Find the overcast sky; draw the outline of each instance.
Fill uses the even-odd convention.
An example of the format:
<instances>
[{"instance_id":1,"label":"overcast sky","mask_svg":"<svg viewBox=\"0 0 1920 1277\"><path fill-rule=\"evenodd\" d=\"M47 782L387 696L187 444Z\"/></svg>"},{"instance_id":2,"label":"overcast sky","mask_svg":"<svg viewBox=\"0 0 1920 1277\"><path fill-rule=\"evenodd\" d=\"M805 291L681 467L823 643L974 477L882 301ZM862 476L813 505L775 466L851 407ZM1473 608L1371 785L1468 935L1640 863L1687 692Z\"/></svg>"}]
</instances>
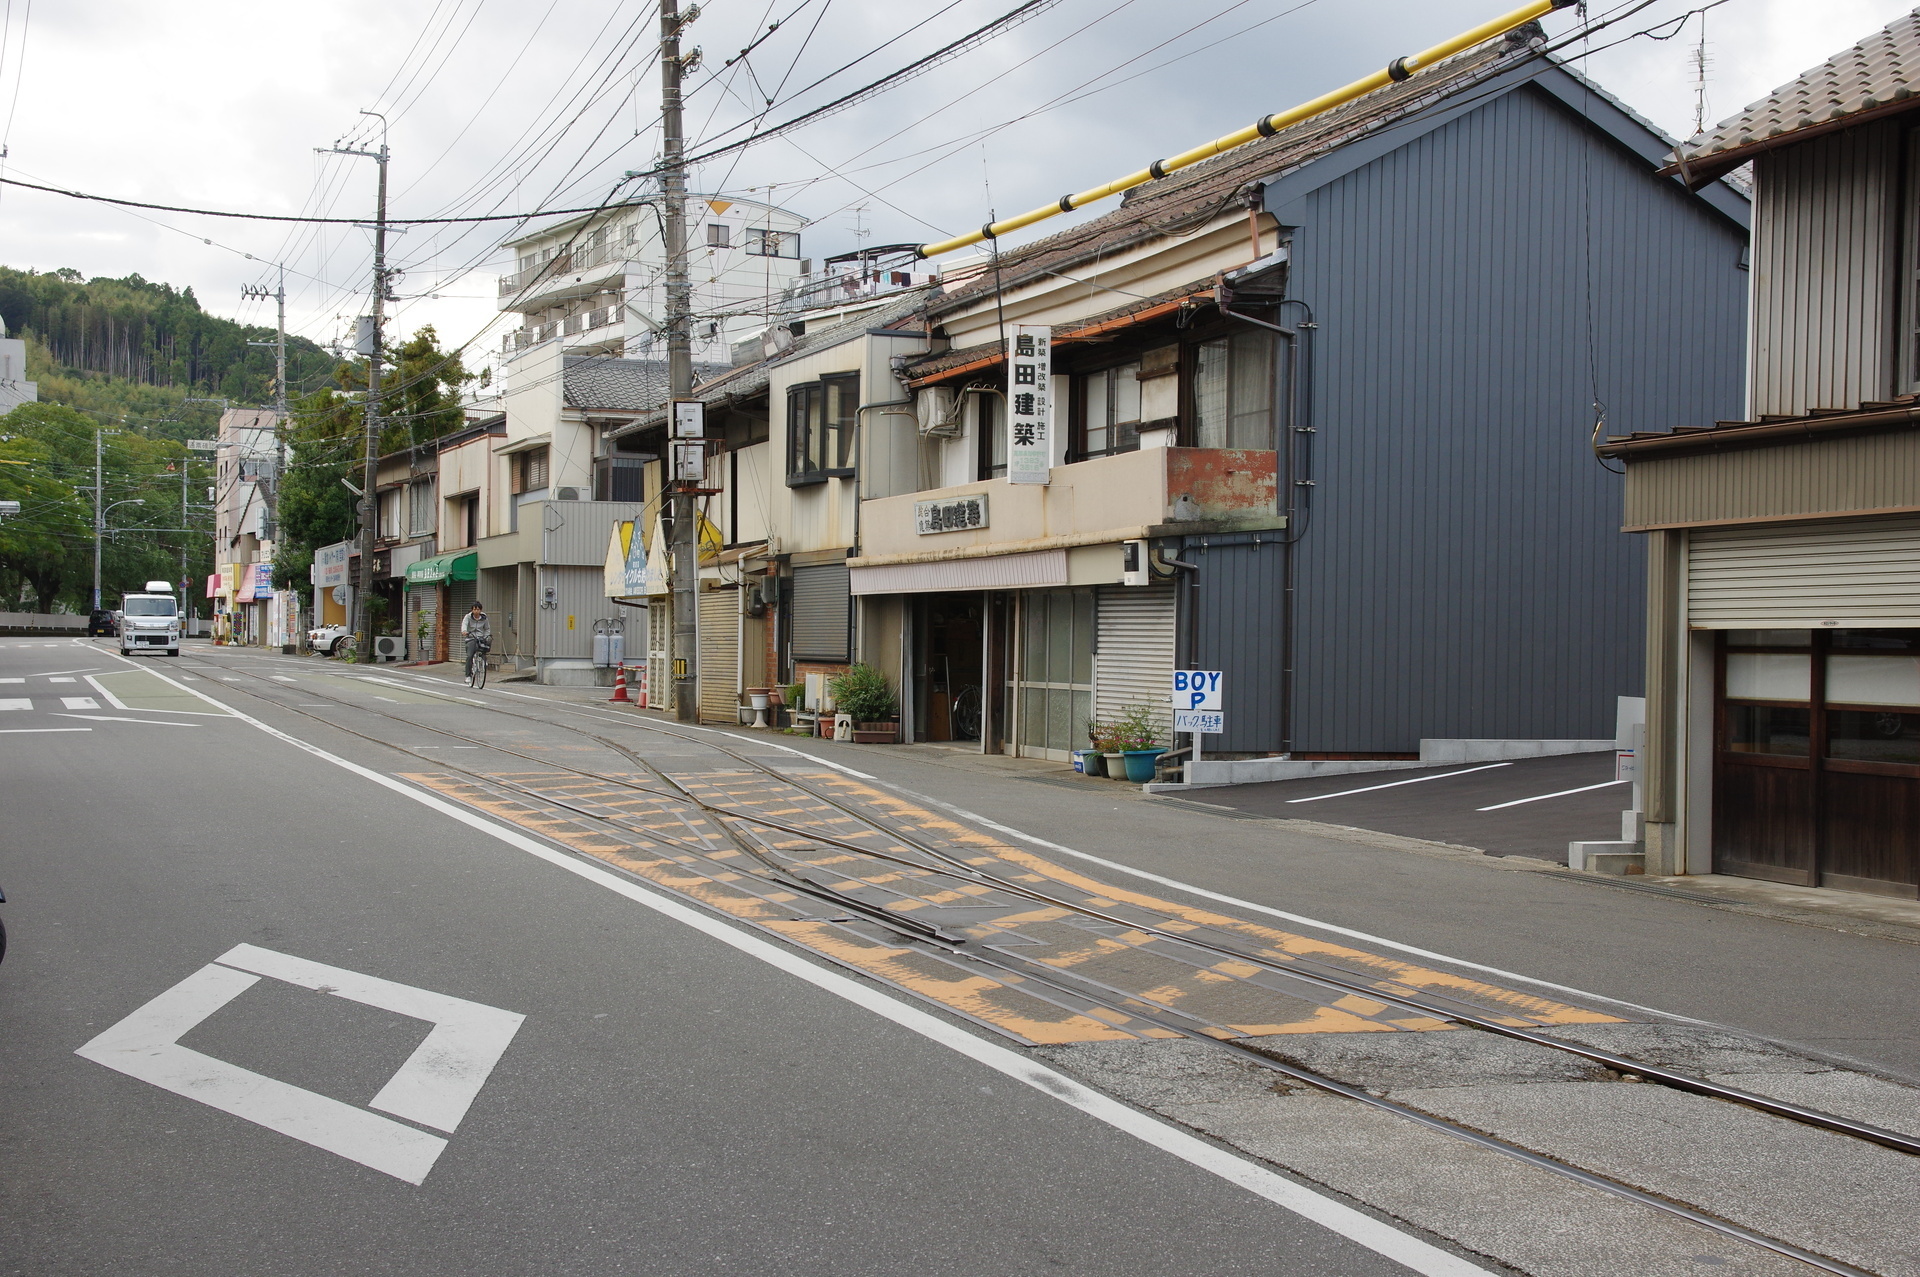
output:
<instances>
[{"instance_id":1,"label":"overcast sky","mask_svg":"<svg viewBox=\"0 0 1920 1277\"><path fill-rule=\"evenodd\" d=\"M393 217L525 211L597 203L627 169L646 168L658 150L655 9L636 0L343 0L299 5L240 0L0 0L7 15L0 84L5 176L152 202L254 212L371 216L375 166L369 159L315 154L314 147L378 144L363 107L388 115ZM1043 204L1311 97L1504 11L1512 0L1059 0L1032 19L872 100L699 169L694 188L767 197L811 219L804 252L816 258L866 243L922 240ZM240 300L242 285L272 281L262 262L283 260L289 272L290 328L325 343L347 332L367 290L370 236L354 227L300 228L173 214L135 214L37 192L0 188L0 264L150 278L190 287L211 312L271 324L271 305ZM686 31L706 62L688 81L691 142L737 138L758 111L775 123L896 69L1017 6L1012 0L715 0ZM1892 0L1724 0L1706 14L1709 120L1721 118L1911 8ZM493 299L509 223L471 231L412 229L396 240L401 333L431 321L450 344L476 338L476 368L499 346ZM1692 132L1699 16L1672 22L1706 0L1661 0L1592 38L1586 72L1672 135ZM781 25L742 62L725 63L775 20ZM1546 20L1551 35L1574 26L1570 12Z\"/></svg>"}]
</instances>

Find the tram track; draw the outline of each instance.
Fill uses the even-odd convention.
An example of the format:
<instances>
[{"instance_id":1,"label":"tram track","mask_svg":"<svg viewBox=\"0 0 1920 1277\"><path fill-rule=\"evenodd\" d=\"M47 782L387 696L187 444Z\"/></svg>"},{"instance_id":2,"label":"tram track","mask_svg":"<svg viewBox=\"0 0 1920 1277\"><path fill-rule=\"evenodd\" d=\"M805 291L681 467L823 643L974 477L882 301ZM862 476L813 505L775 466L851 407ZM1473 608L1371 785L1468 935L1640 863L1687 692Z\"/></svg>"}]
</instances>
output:
<instances>
[{"instance_id":1,"label":"tram track","mask_svg":"<svg viewBox=\"0 0 1920 1277\"><path fill-rule=\"evenodd\" d=\"M907 856L707 799L609 736L489 702L485 708L546 728L575 732L634 764L668 788L637 784L358 703L309 687L300 689L355 713L368 714L608 786L691 807L774 882L846 910L912 944L925 945L1072 997L1126 998L1129 1014L1176 1037L1206 1044L1243 1062L1376 1109L1825 1272L1872 1277L1868 1271L1475 1129L1329 1077L1217 1035L1206 1022L1167 1005L1143 1005L1133 992L1037 961L1017 961L968 938L903 916L807 878L774 858L782 851L745 831L755 826L887 864L948 878L1259 966L1278 976L1397 1005L1414 1013L1579 1057L1631 1077L1748 1108L1911 1155L1920 1155L1920 1139L1532 1031L1371 983L1281 964L1237 946L1226 945L1084 905L981 870L790 773L709 739L642 718L616 720L625 726L713 751L780 785L786 785L926 859ZM260 692L246 692L267 704L482 783L699 855L713 855L712 844L669 835L520 784L508 776L478 771L360 731ZM285 693L288 687L249 670L209 663L202 668L238 673ZM609 717L556 702L559 712L609 723Z\"/></svg>"}]
</instances>

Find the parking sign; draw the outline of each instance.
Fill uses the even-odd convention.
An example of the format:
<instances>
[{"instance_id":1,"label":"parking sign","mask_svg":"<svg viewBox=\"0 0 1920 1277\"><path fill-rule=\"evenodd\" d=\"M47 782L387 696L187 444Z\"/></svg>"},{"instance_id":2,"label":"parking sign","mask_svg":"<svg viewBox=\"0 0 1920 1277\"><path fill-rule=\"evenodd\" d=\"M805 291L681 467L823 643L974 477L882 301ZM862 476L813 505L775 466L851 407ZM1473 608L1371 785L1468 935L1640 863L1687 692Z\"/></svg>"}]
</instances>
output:
<instances>
[{"instance_id":1,"label":"parking sign","mask_svg":"<svg viewBox=\"0 0 1920 1277\"><path fill-rule=\"evenodd\" d=\"M1175 670L1172 675L1171 703L1175 710L1222 710L1222 671Z\"/></svg>"}]
</instances>

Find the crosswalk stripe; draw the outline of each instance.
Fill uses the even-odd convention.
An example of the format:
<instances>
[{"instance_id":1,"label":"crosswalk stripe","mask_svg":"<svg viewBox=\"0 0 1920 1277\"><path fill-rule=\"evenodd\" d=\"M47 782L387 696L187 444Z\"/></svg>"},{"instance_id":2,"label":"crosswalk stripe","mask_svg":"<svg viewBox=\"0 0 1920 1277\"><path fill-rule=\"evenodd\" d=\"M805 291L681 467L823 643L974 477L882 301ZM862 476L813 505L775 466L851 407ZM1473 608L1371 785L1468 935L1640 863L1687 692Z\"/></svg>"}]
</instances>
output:
<instances>
[{"instance_id":1,"label":"crosswalk stripe","mask_svg":"<svg viewBox=\"0 0 1920 1277\"><path fill-rule=\"evenodd\" d=\"M0 699L0 711L15 710L30 710L33 702L29 699L15 699Z\"/></svg>"}]
</instances>

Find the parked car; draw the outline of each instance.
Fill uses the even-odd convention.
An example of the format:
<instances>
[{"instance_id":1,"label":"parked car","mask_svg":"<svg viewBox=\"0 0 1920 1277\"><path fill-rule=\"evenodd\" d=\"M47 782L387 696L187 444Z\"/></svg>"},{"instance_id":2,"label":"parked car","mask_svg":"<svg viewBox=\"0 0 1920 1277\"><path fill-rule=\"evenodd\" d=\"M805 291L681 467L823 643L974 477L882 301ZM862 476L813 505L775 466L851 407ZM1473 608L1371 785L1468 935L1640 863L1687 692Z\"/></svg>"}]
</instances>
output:
<instances>
[{"instance_id":1,"label":"parked car","mask_svg":"<svg viewBox=\"0 0 1920 1277\"><path fill-rule=\"evenodd\" d=\"M311 629L308 633L307 639L310 650L323 655L331 656L339 654L342 645L351 635L347 626L336 624L329 624Z\"/></svg>"},{"instance_id":2,"label":"parked car","mask_svg":"<svg viewBox=\"0 0 1920 1277\"><path fill-rule=\"evenodd\" d=\"M118 627L120 652L125 656L139 650L157 650L168 657L178 657L180 652L180 620L178 604L167 581L148 581L144 592L124 594L122 598L121 622Z\"/></svg>"},{"instance_id":3,"label":"parked car","mask_svg":"<svg viewBox=\"0 0 1920 1277\"><path fill-rule=\"evenodd\" d=\"M116 613L105 609L93 609L90 613L86 634L90 637L108 637L117 636L119 628Z\"/></svg>"}]
</instances>

